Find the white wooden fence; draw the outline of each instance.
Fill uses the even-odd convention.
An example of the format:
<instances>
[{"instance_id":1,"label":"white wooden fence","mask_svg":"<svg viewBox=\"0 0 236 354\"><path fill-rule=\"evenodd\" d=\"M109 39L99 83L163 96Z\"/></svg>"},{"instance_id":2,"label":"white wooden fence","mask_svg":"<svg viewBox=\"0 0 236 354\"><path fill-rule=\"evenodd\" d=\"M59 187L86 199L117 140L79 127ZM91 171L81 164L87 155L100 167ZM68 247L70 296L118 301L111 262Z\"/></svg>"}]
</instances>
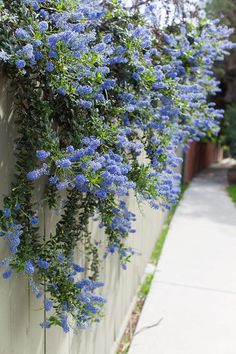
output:
<instances>
[{"instance_id":1,"label":"white wooden fence","mask_svg":"<svg viewBox=\"0 0 236 354\"><path fill-rule=\"evenodd\" d=\"M44 331L38 324L44 320L43 304L31 294L27 282L18 275L9 280L4 280L0 275L0 354L111 354L116 353L117 348L134 303L139 284L144 274L151 252L160 232L165 219L165 214L151 209L148 205L143 205L141 213L133 197L129 197L129 209L136 213L137 219L135 227L137 232L129 237L129 244L139 252L141 256L134 256L132 262L126 271L122 270L117 257L111 255L102 263L101 278L105 283L103 294L108 301L105 307L105 315L99 324L88 330L83 331L78 335L70 334L64 334L60 328L54 328ZM3 194L8 194L14 170L14 139L16 131L13 114L13 102L9 84L0 72L0 196L0 207L2 207ZM55 222L47 211L42 210L47 230L55 226ZM103 239L103 233L94 221L90 226L95 239ZM7 246L4 240L0 239L0 260L7 255Z\"/></svg>"}]
</instances>

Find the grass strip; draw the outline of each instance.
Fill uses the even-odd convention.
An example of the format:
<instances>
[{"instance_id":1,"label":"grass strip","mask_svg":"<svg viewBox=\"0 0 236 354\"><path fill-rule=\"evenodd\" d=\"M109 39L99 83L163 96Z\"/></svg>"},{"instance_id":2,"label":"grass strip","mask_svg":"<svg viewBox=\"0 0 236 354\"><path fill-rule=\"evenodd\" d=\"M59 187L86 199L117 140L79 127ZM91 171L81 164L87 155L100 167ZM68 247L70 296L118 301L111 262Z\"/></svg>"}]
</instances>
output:
<instances>
[{"instance_id":1,"label":"grass strip","mask_svg":"<svg viewBox=\"0 0 236 354\"><path fill-rule=\"evenodd\" d=\"M232 184L231 186L230 184L227 188L228 195L230 196L234 203L236 203L236 185Z\"/></svg>"}]
</instances>

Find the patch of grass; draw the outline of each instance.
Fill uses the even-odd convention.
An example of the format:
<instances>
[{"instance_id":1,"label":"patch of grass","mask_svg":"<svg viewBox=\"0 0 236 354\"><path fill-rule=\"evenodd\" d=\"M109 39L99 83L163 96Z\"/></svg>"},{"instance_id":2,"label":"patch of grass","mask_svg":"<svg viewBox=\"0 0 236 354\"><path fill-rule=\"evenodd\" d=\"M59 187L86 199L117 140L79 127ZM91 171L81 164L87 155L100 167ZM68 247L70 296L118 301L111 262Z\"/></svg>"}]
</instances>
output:
<instances>
[{"instance_id":1,"label":"patch of grass","mask_svg":"<svg viewBox=\"0 0 236 354\"><path fill-rule=\"evenodd\" d=\"M147 296L149 292L150 288L154 275L154 273L147 275L145 279L140 288L139 293L139 297L146 299Z\"/></svg>"},{"instance_id":2,"label":"patch of grass","mask_svg":"<svg viewBox=\"0 0 236 354\"><path fill-rule=\"evenodd\" d=\"M151 257L151 262L153 265L157 265L160 257L165 240L169 229L169 226L170 220L168 220L168 223L164 225L159 238L156 243L153 251Z\"/></svg>"},{"instance_id":3,"label":"patch of grass","mask_svg":"<svg viewBox=\"0 0 236 354\"><path fill-rule=\"evenodd\" d=\"M227 189L229 195L235 204L236 202L236 185L229 185Z\"/></svg>"},{"instance_id":4,"label":"patch of grass","mask_svg":"<svg viewBox=\"0 0 236 354\"><path fill-rule=\"evenodd\" d=\"M151 284L154 276L154 272L147 275L144 281L141 285L138 293L138 297L137 302L134 309L132 313L125 332L121 341L121 343L117 354L127 354L138 322L139 318L147 296L150 290ZM151 255L150 263L156 267L160 258L161 254L169 229L170 223L174 214L179 203L173 206L167 217L166 223L163 227L160 235L154 247L153 251ZM188 187L188 185L182 185L179 200L180 201L185 191Z\"/></svg>"}]
</instances>

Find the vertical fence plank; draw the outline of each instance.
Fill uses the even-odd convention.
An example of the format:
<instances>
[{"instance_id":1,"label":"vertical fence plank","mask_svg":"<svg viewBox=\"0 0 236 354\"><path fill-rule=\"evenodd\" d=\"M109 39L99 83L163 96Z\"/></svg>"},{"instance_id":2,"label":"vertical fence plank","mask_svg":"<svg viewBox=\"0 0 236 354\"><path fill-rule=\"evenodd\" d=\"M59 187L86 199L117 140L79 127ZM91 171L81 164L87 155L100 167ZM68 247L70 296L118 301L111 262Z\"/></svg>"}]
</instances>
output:
<instances>
[{"instance_id":1,"label":"vertical fence plank","mask_svg":"<svg viewBox=\"0 0 236 354\"><path fill-rule=\"evenodd\" d=\"M0 354L9 354L10 349L11 345L11 335L10 314L9 298L10 290L10 281L7 281L0 277L0 297L1 311L0 332ZM0 254L1 260L5 255L5 243L1 239L0 244Z\"/></svg>"},{"instance_id":2,"label":"vertical fence plank","mask_svg":"<svg viewBox=\"0 0 236 354\"><path fill-rule=\"evenodd\" d=\"M9 280L5 280L1 278L0 282L1 318L2 318L0 332L0 352L8 354L9 353L15 354L22 353L28 353L27 348L28 332L28 293L26 285L19 276L14 276ZM5 78L2 72L0 74L0 136L0 176L1 180L0 187L0 206L2 209L3 203L3 196L9 193L14 171L14 140L16 136L13 113L13 102L10 84ZM0 245L0 260L4 259L8 254L7 245L5 241L1 240Z\"/></svg>"}]
</instances>

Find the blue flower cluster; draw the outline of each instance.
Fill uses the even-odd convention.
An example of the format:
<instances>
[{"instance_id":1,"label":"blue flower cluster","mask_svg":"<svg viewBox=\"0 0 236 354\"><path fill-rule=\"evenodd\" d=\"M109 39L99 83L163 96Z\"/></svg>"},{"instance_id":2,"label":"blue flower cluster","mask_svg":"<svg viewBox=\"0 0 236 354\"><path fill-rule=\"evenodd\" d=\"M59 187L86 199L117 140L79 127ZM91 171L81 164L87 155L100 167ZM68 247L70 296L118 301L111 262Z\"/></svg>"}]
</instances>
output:
<instances>
[{"instance_id":1,"label":"blue flower cluster","mask_svg":"<svg viewBox=\"0 0 236 354\"><path fill-rule=\"evenodd\" d=\"M3 220L1 227L0 236L5 238L8 242L9 248L10 253L14 255L15 254L16 254L18 250L18 246L20 245L20 238L23 231L23 225L19 224L15 224L14 221Z\"/></svg>"},{"instance_id":2,"label":"blue flower cluster","mask_svg":"<svg viewBox=\"0 0 236 354\"><path fill-rule=\"evenodd\" d=\"M62 280L58 280L57 282L48 282L47 287L51 294L51 299L46 299L44 303L45 311L49 313L46 321L45 321L40 325L44 328L50 328L54 323L55 316L51 315L53 309L56 307L60 314L59 319L64 332L69 332L71 328L88 328L95 319L99 319L101 309L106 301L104 297L94 294L93 291L98 288L103 287L104 283L85 278L81 279L80 274L86 270L78 264L75 264L72 257L69 261L64 258L62 263L63 266L66 285L69 293L73 287L73 303L71 300L65 301L59 304L57 300L54 300L54 294L58 292L63 285ZM74 321L70 323L70 314L73 313ZM54 267L51 262L50 267ZM63 256L61 252L59 256Z\"/></svg>"},{"instance_id":3,"label":"blue flower cluster","mask_svg":"<svg viewBox=\"0 0 236 354\"><path fill-rule=\"evenodd\" d=\"M57 166L56 175L50 177L49 182L53 184L60 190L70 188L75 188L83 192L92 193L100 199L106 199L109 195L126 196L130 189L134 189L136 185L135 182L129 180L128 176L127 176L131 169L131 166L123 161L124 160L122 156L112 151L102 154L98 152L101 142L101 141L93 136L83 139L84 148L79 149L75 149L71 146L63 153L63 157L54 161L50 158L50 163ZM28 173L26 177L30 180L35 180L40 178L42 174L48 175L48 164L46 169L45 165L41 168L37 169ZM43 153L49 156L49 153L45 152Z\"/></svg>"},{"instance_id":4,"label":"blue flower cluster","mask_svg":"<svg viewBox=\"0 0 236 354\"><path fill-rule=\"evenodd\" d=\"M108 65L119 63L126 63L125 54L125 48L115 48L112 44L112 35L108 33L98 38L95 31L106 15L107 10L99 4L99 1L94 0L89 3L81 1L74 1L77 6L76 11L67 11L67 1L65 2L63 11L61 12L59 3L55 2L54 7L50 1L32 1L18 0L28 8L33 9L33 23L30 17L24 25L16 29L15 35L19 42L19 47L15 54L11 58L19 69L24 73L31 68L38 67L43 68L48 75L52 75L52 84L60 95L64 96L68 95L75 100L76 104L89 111L93 106L93 100L103 100L103 90L110 91L115 85L117 80L110 78L105 78L110 71ZM59 57L63 61L60 66L56 65ZM62 74L64 78L61 81ZM70 5L68 1L68 9Z\"/></svg>"},{"instance_id":5,"label":"blue flower cluster","mask_svg":"<svg viewBox=\"0 0 236 354\"><path fill-rule=\"evenodd\" d=\"M49 328L54 324L55 318L51 313L56 307L60 314L60 321L64 332L68 332L72 328L86 328L93 322L95 318L99 319L101 309L106 301L104 297L94 294L93 290L102 287L103 283L86 278L82 279L81 274L86 270L81 266L74 262L73 256L67 259L63 254L60 250L57 255L52 254L48 255L47 259L39 258L35 255L31 255L31 259L25 260L21 272L25 274L29 281L34 294L38 298L42 297L44 284L37 284L33 278L37 279L42 272L47 278L46 286L51 296L44 301L44 309L48 314L48 318L40 325L44 328ZM3 279L9 279L12 275L17 266L14 261L14 256L20 243L20 236L22 232L22 225L15 225L7 221L6 225L1 225L9 230L4 234L1 230L1 234L9 241L9 249L12 255L1 262L1 266L8 269L3 272ZM68 291L70 295L73 288L74 299L67 302L64 301L60 303L55 295L64 285L64 281L67 285ZM56 282L55 275L60 267L60 278ZM74 322L69 324L69 315L73 313ZM12 231L10 233L10 227ZM62 276L64 277L62 281Z\"/></svg>"},{"instance_id":6,"label":"blue flower cluster","mask_svg":"<svg viewBox=\"0 0 236 354\"><path fill-rule=\"evenodd\" d=\"M118 230L120 234L132 233L136 231L132 228L132 222L136 220L135 215L135 214L129 211L128 210L125 202L121 200L117 208L113 208L112 210L112 214L114 215L111 222L111 229L114 230Z\"/></svg>"},{"instance_id":7,"label":"blue flower cluster","mask_svg":"<svg viewBox=\"0 0 236 354\"><path fill-rule=\"evenodd\" d=\"M58 168L69 168L74 161L86 171L88 166L95 173L97 180L90 178L82 171L74 178L68 178L68 173L59 173L66 178L51 177L50 182L55 183L58 189L63 189L76 187L82 191L95 193L98 198L104 199L112 190L119 195L126 195L129 188L135 188L135 181L128 181L126 175L133 167L128 163L121 168L120 164L123 159L123 154L138 158L142 149L146 150L151 163L146 175L149 180L149 189L153 186L157 186L154 195L148 197L147 187L141 198L150 199L152 205L163 205L168 207L177 197L176 181L179 176L173 173L173 168L176 164L176 150L178 145L187 142L190 138L198 140L210 130L218 132L218 119L222 117L223 112L214 108L208 101L208 95L218 91L218 84L211 69L215 60L221 60L227 49L232 49L232 43L226 39L232 32L228 28L219 26L216 21L203 24L200 33L198 28L189 28L182 25L178 34L174 36L163 32L161 52L157 50L154 36L148 27L128 24L122 43L115 41L110 32L97 37L95 33L106 18L107 8L100 5L98 1L78 2L77 11L57 11L56 3L54 12L47 11L47 1L23 1L23 3L33 7L35 25L25 23L24 27L19 27L15 33L21 47L12 58L20 69L31 70L36 64L52 75L48 78L59 94L69 97L85 110L113 105L117 121L113 121L117 127L116 148L121 150L120 157L111 163L111 151L90 160L90 167L80 155L92 156L91 148L77 150L72 158L66 156L55 162ZM28 179L34 180L48 173L48 167L46 163L41 168L28 173ZM129 66L130 72L125 81L121 81L111 69L118 64L122 73ZM37 156L42 161L50 156L50 152L38 151ZM63 61L61 66L56 65L58 58ZM115 105L115 90L119 98ZM121 121L126 129L120 129ZM93 187L99 181L99 188ZM63 74L63 84L59 79ZM141 138L146 135L150 140ZM165 186L169 184L169 193ZM157 204L157 199L164 201ZM152 139L159 139L155 143ZM108 113L112 114L109 107Z\"/></svg>"},{"instance_id":8,"label":"blue flower cluster","mask_svg":"<svg viewBox=\"0 0 236 354\"><path fill-rule=\"evenodd\" d=\"M119 1L103 2L99 0L18 0L22 13L11 14L8 7L3 4L1 8L9 28L13 27L12 44L8 46L0 43L0 62L10 64L18 77L34 81L34 87L40 87L49 107L47 124L55 130L56 143L46 143L35 151L36 161L35 169L27 173L26 182L33 188L33 182L46 175L50 191L63 190L76 195L85 195L93 205L91 209L94 214L86 214L85 226L89 217L97 213L100 218L100 226L105 228L107 236L106 254L119 252L123 269L135 251L126 245L126 237L135 231L132 226L136 216L127 208L126 199L132 190L140 201L148 201L153 208L169 208L178 200L180 175L176 170L182 161L177 152L180 146L186 146L190 139L197 140L209 133L217 134L219 122L224 112L215 108L208 98L219 90L219 84L214 76L213 69L214 61L223 60L225 54L234 46L228 39L232 31L216 22L206 20L198 26L180 25L174 34L161 29L157 38L148 24L124 10ZM10 258L3 263L8 269L2 274L5 279L9 278L14 270L25 273L37 298L42 295L42 284L46 283L47 299L44 305L50 317L41 325L46 329L59 322L65 333L71 328L71 314L77 327L84 328L97 319L104 299L92 292L102 283L80 278L84 268L72 261L73 248L68 252L69 243L74 246L73 233L68 244L54 243L54 249L48 249L50 243L42 243L35 255L25 242L21 249L21 235L31 229L33 240L39 223L38 214L32 211L27 215L21 215L21 209L15 202L11 205L6 204L1 216L1 235L9 242ZM59 106L68 111L64 118L68 124L64 125ZM62 132L67 126L68 135L65 140ZM59 230L64 230L59 221ZM55 310L56 316L49 314ZM24 223L17 222L23 218Z\"/></svg>"}]
</instances>

